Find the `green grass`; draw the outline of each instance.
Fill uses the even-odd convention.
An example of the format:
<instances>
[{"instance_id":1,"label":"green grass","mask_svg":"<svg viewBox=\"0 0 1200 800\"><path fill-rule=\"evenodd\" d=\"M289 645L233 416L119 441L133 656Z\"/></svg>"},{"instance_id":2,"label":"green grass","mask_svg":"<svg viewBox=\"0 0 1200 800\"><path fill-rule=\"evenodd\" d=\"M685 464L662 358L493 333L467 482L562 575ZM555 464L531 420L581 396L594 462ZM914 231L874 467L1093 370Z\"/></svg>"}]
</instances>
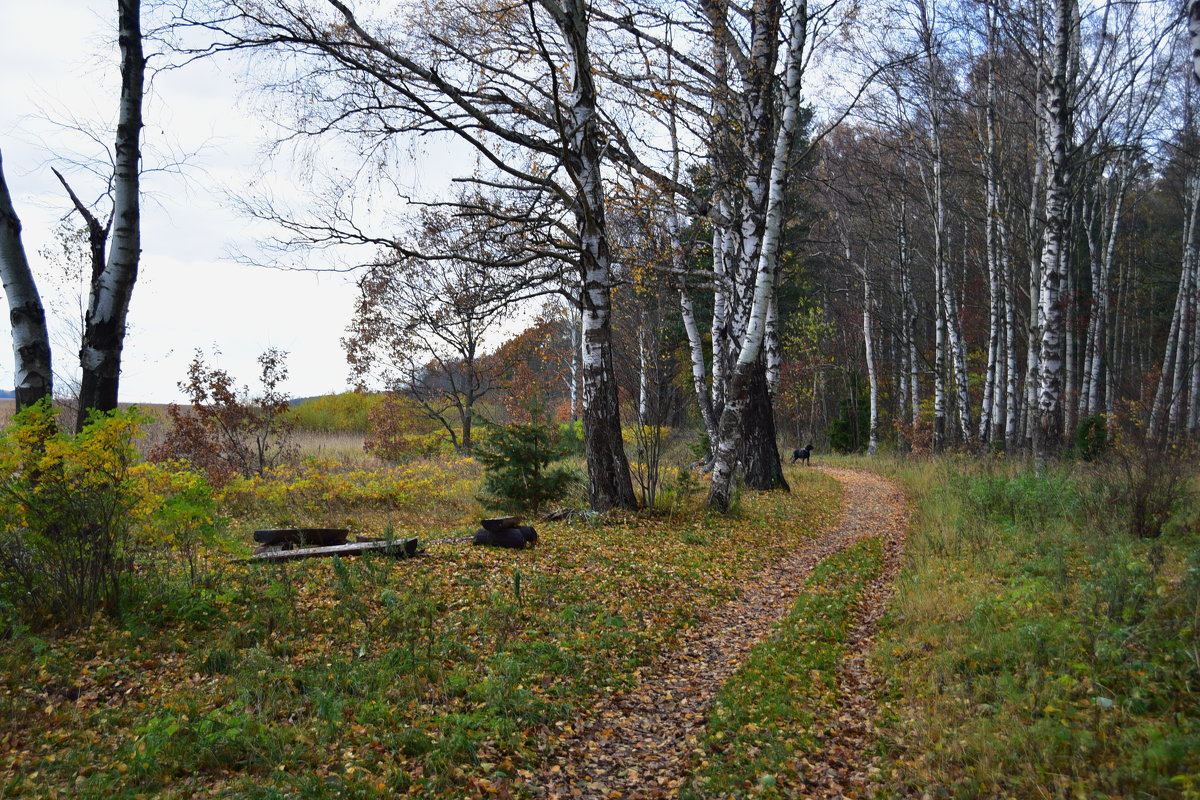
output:
<instances>
[{"instance_id":1,"label":"green grass","mask_svg":"<svg viewBox=\"0 0 1200 800\"><path fill-rule=\"evenodd\" d=\"M834 519L840 495L834 482L814 472L796 477L790 494L746 492L736 517L711 516L697 507L668 516L616 515L595 523L539 525L542 545L528 551L499 551L462 544L433 546L427 558L405 561L367 558L297 562L285 567L233 564L215 567L192 584L140 591L119 623L99 619L80 632L64 636L20 630L0 644L0 796L110 798L465 797L486 785L518 785L542 765L553 736L603 696L631 686L635 668L649 663L707 606L733 596L744 580ZM400 507L390 513L398 531L420 530L426 539L467 528L471 519L449 520L448 508L475 513L456 482L441 481L417 496L410 519Z\"/></svg>"},{"instance_id":2,"label":"green grass","mask_svg":"<svg viewBox=\"0 0 1200 800\"><path fill-rule=\"evenodd\" d=\"M837 673L845 652L845 644L854 620L854 612L868 584L880 573L883 563L882 540L870 538L823 561L807 580L805 589L771 638L755 647L747 661L725 685L714 703L684 798L760 796L766 798L796 796L802 781L799 771L806 756L819 759L823 735L835 722L838 711Z\"/></svg>"},{"instance_id":3,"label":"green grass","mask_svg":"<svg viewBox=\"0 0 1200 800\"><path fill-rule=\"evenodd\" d=\"M890 785L940 797L1199 797L1200 786L1200 537L1185 523L1191 512L1185 505L1176 509L1182 520L1157 539L1132 539L1119 520L1097 518L1097 498L1115 478L1113 472L1071 465L1039 475L1012 464L958 460L899 463L881 459L872 463L900 477L916 499L916 517L898 590L878 643L877 662L889 682ZM1124 508L1107 506L1105 515L1128 513Z\"/></svg>"}]
</instances>

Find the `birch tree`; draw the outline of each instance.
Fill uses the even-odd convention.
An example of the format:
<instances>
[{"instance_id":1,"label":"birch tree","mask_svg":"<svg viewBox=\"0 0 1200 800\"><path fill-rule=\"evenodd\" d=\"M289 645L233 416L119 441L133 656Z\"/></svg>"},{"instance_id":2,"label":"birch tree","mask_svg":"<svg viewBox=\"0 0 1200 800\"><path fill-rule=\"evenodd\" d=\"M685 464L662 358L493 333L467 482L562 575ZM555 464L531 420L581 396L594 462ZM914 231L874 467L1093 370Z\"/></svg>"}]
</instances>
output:
<instances>
[{"instance_id":1,"label":"birch tree","mask_svg":"<svg viewBox=\"0 0 1200 800\"><path fill-rule=\"evenodd\" d=\"M81 430L91 410L107 411L117 409L121 360L126 332L126 322L141 255L141 227L140 196L142 115L146 62L143 49L140 0L118 0L118 39L121 55L121 88L115 142L112 187L113 205L110 223L111 239L104 267L93 272L80 352L81 378L77 430Z\"/></svg>"},{"instance_id":2,"label":"birch tree","mask_svg":"<svg viewBox=\"0 0 1200 800\"><path fill-rule=\"evenodd\" d=\"M45 312L22 242L20 221L12 202L0 156L0 275L8 302L14 360L15 407L18 411L54 394L50 344Z\"/></svg>"},{"instance_id":3,"label":"birch tree","mask_svg":"<svg viewBox=\"0 0 1200 800\"><path fill-rule=\"evenodd\" d=\"M708 501L710 506L722 511L729 507L741 417L749 399L751 381L760 362L765 334L767 314L776 285L779 240L782 224L785 173L799 127L807 13L806 0L799 0L789 7L791 22L787 44L786 71L780 124L774 140L762 240L754 282L754 291L745 333L732 373L729 392L720 419ZM765 369L761 369L762 381L765 389Z\"/></svg>"}]
</instances>

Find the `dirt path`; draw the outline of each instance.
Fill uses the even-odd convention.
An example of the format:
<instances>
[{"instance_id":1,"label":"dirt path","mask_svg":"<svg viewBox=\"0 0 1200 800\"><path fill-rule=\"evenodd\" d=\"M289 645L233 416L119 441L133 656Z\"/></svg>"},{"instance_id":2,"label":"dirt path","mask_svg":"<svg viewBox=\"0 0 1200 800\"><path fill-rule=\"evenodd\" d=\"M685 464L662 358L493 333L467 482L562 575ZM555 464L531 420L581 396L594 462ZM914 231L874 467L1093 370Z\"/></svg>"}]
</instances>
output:
<instances>
[{"instance_id":1,"label":"dirt path","mask_svg":"<svg viewBox=\"0 0 1200 800\"><path fill-rule=\"evenodd\" d=\"M814 797L856 797L865 792L873 765L859 756L872 733L874 679L866 669L865 659L899 565L908 513L903 493L894 483L868 473L832 468L821 468L844 485L843 514L837 526L763 572L746 587L742 597L719 608L684 635L679 647L667 655L631 693L603 700L580 732L562 740L549 762L551 771L529 782L542 798L665 798L675 796L684 781L688 761L706 721L708 709L718 690L743 662L749 649L768 635L772 626L785 615L810 573L825 558L862 539L881 536L887 541L884 572L867 593L872 601L861 609L848 646L850 651L838 680L844 703L835 729L824 732L825 749L806 775L806 793Z\"/></svg>"}]
</instances>

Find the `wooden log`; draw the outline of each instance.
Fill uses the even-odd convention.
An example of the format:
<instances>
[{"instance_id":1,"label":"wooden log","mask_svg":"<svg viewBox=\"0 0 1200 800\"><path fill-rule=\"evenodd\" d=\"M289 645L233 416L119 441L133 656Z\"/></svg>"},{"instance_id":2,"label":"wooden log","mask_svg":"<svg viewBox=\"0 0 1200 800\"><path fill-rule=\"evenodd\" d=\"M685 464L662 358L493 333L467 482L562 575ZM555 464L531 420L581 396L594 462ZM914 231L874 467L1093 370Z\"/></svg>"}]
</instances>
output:
<instances>
[{"instance_id":1,"label":"wooden log","mask_svg":"<svg viewBox=\"0 0 1200 800\"><path fill-rule=\"evenodd\" d=\"M416 555L419 543L417 537L390 541L360 542L333 546L302 548L263 552L244 560L246 562L277 562L319 557L350 556L366 553L377 553L402 557L410 557Z\"/></svg>"}]
</instances>

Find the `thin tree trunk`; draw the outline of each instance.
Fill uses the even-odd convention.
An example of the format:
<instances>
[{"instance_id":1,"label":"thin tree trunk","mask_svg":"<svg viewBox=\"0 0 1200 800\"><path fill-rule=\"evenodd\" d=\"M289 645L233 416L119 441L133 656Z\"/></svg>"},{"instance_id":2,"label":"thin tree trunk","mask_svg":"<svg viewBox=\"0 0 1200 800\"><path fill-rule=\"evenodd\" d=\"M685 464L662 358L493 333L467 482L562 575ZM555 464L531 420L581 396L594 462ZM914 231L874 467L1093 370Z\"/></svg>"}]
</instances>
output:
<instances>
[{"instance_id":1,"label":"thin tree trunk","mask_svg":"<svg viewBox=\"0 0 1200 800\"><path fill-rule=\"evenodd\" d=\"M954 378L956 393L956 403L958 407L959 430L963 443L968 443L972 439L973 431L965 341L962 328L957 299L950 277L950 271L947 269L945 277L947 283L945 293L947 329L954 368ZM964 236L964 259L966 253Z\"/></svg>"},{"instance_id":2,"label":"thin tree trunk","mask_svg":"<svg viewBox=\"0 0 1200 800\"><path fill-rule=\"evenodd\" d=\"M868 454L875 455L878 447L878 383L874 351L873 326L871 308L872 298L865 265L862 269L863 297L863 306L862 321L866 364L868 372L870 404L869 417L869 431Z\"/></svg>"},{"instance_id":3,"label":"thin tree trunk","mask_svg":"<svg viewBox=\"0 0 1200 800\"><path fill-rule=\"evenodd\" d=\"M21 224L12 202L0 158L0 275L9 306L14 363L15 408L19 411L53 394L53 377L50 345L44 309L24 249L21 236Z\"/></svg>"},{"instance_id":4,"label":"thin tree trunk","mask_svg":"<svg viewBox=\"0 0 1200 800\"><path fill-rule=\"evenodd\" d=\"M1177 371L1177 360L1180 342L1186 335L1184 326L1187 311L1188 291L1194 264L1200 259L1200 177L1192 174L1187 181L1186 207L1188 211L1180 279L1159 378L1150 416L1150 433L1155 439L1161 435L1163 418L1171 414L1177 400L1172 379Z\"/></svg>"},{"instance_id":5,"label":"thin tree trunk","mask_svg":"<svg viewBox=\"0 0 1200 800\"><path fill-rule=\"evenodd\" d=\"M1070 58L1070 43L1073 5L1070 0L1057 0L1053 73L1049 89L1046 137L1048 164L1044 231L1042 244L1040 301L1042 325L1039 353L1037 438L1035 452L1039 465L1056 456L1061 449L1063 432L1063 343L1065 316L1061 293L1063 277L1068 255L1066 247L1068 204L1070 200L1070 177L1068 173L1067 153L1071 114L1067 72Z\"/></svg>"},{"instance_id":6,"label":"thin tree trunk","mask_svg":"<svg viewBox=\"0 0 1200 800\"><path fill-rule=\"evenodd\" d=\"M681 315L688 341L692 371L693 385L710 445L710 449L716 437L714 414L707 384L703 345L695 319L694 309L685 284L681 282L679 293Z\"/></svg>"},{"instance_id":7,"label":"thin tree trunk","mask_svg":"<svg viewBox=\"0 0 1200 800\"><path fill-rule=\"evenodd\" d=\"M121 92L114 153L113 210L111 244L104 270L93 278L80 351L81 377L77 430L81 430L91 410L109 411L117 408L121 359L126 331L126 321L133 289L137 278L141 249L140 224L140 145L145 68L140 20L140 0L118 0L118 40L121 53Z\"/></svg>"}]
</instances>

